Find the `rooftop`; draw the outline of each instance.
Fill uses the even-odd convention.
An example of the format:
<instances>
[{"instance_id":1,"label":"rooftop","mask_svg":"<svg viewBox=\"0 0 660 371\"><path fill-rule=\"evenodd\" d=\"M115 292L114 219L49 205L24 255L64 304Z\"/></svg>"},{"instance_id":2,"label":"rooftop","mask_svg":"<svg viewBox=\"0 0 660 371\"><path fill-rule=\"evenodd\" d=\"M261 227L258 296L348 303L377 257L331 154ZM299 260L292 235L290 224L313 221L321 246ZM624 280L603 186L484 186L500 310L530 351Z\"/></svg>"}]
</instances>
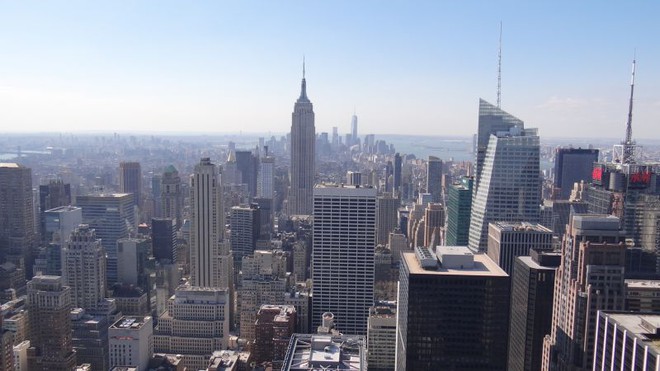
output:
<instances>
[{"instance_id":1,"label":"rooftop","mask_svg":"<svg viewBox=\"0 0 660 371\"><path fill-rule=\"evenodd\" d=\"M512 222L498 221L490 223L499 229L503 231L531 231L551 233L553 231L542 225L537 223L521 222Z\"/></svg>"},{"instance_id":2,"label":"rooftop","mask_svg":"<svg viewBox=\"0 0 660 371\"><path fill-rule=\"evenodd\" d=\"M124 330L129 329L140 329L146 324L151 322L151 316L140 317L134 316L129 317L123 317L114 323L110 328L113 329L120 329Z\"/></svg>"},{"instance_id":3,"label":"rooftop","mask_svg":"<svg viewBox=\"0 0 660 371\"><path fill-rule=\"evenodd\" d=\"M630 288L640 289L644 288L651 289L656 289L660 288L660 280L648 280L630 279L626 279L625 282L627 287Z\"/></svg>"},{"instance_id":4,"label":"rooftop","mask_svg":"<svg viewBox=\"0 0 660 371\"><path fill-rule=\"evenodd\" d=\"M285 359L284 358L283 369L294 371L311 370L324 370L328 369L337 370L366 370L366 355L365 340L364 336L356 335L335 335L303 334L294 334L291 338Z\"/></svg>"},{"instance_id":5,"label":"rooftop","mask_svg":"<svg viewBox=\"0 0 660 371\"><path fill-rule=\"evenodd\" d=\"M82 210L80 207L68 205L66 206L62 206L50 209L45 211L45 212L50 213L57 213L68 212L78 210Z\"/></svg>"},{"instance_id":6,"label":"rooftop","mask_svg":"<svg viewBox=\"0 0 660 371\"><path fill-rule=\"evenodd\" d=\"M638 346L642 347L647 346L657 354L660 354L660 314L656 313L647 313L601 312L600 316L609 317L609 321L616 323L621 331L627 331L628 335L633 335L638 338Z\"/></svg>"},{"instance_id":7,"label":"rooftop","mask_svg":"<svg viewBox=\"0 0 660 371\"><path fill-rule=\"evenodd\" d=\"M507 273L503 270L485 254L474 254L474 264L472 268L457 269L449 268L444 268L440 265L434 269L423 269L414 252L403 252L402 257L404 262L408 268L411 274L427 275L480 276L508 277ZM442 247L447 249L447 246Z\"/></svg>"},{"instance_id":8,"label":"rooftop","mask_svg":"<svg viewBox=\"0 0 660 371\"><path fill-rule=\"evenodd\" d=\"M18 168L22 167L22 166L16 163L0 163L0 168Z\"/></svg>"}]
</instances>

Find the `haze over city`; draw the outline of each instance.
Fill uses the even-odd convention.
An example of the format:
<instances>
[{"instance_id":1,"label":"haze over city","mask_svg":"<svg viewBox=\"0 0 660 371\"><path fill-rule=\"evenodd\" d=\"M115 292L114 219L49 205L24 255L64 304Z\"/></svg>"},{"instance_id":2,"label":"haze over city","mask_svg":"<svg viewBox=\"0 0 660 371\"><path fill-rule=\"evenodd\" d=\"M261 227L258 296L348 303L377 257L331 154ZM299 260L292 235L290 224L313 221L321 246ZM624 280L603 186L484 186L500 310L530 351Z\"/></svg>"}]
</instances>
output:
<instances>
[{"instance_id":1,"label":"haze over city","mask_svg":"<svg viewBox=\"0 0 660 371\"><path fill-rule=\"evenodd\" d=\"M660 54L657 45L659 4L655 2L626 2L568 1L533 3L476 1L466 2L293 2L250 1L246 2L46 2L5 2L0 13L0 123L0 132L74 132L81 131L235 133L289 132L292 99L297 98L304 54L307 64L308 93L315 106L317 132L330 132L334 125L347 132L352 113L359 114L362 133L470 136L476 132L478 98L496 101L499 30L502 21L502 108L540 130L542 137L623 137L627 111L631 60L635 54L638 61L633 134L638 139L658 138L655 128L660 118L659 72Z\"/></svg>"}]
</instances>

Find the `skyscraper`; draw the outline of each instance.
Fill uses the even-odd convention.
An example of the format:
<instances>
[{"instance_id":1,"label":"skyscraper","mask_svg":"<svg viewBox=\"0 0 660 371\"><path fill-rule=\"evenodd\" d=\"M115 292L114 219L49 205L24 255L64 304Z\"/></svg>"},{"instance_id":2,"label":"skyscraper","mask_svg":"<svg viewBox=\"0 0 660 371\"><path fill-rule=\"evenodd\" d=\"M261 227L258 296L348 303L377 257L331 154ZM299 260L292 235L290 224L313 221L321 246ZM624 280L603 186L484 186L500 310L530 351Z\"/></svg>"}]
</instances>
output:
<instances>
[{"instance_id":1,"label":"skyscraper","mask_svg":"<svg viewBox=\"0 0 660 371\"><path fill-rule=\"evenodd\" d=\"M470 224L469 241L468 245L472 251L484 251L487 247L488 222L496 221L505 221L516 222L525 221L537 224L539 220L541 198L540 165L540 144L536 129L523 129L516 126L507 131L499 131L491 136L485 156L481 177L478 177L473 200Z\"/></svg>"},{"instance_id":2,"label":"skyscraper","mask_svg":"<svg viewBox=\"0 0 660 371\"><path fill-rule=\"evenodd\" d=\"M511 115L506 112L482 99L479 99L479 106L478 130L477 139L477 147L476 170L475 185L478 186L486 157L486 153L490 140L490 136L501 131L507 132L514 127L524 128L523 121Z\"/></svg>"},{"instance_id":3,"label":"skyscraper","mask_svg":"<svg viewBox=\"0 0 660 371\"><path fill-rule=\"evenodd\" d=\"M393 190L399 195L401 191L402 173L401 175L402 169L402 159L401 155L397 152L394 157L393 170Z\"/></svg>"},{"instance_id":4,"label":"skyscraper","mask_svg":"<svg viewBox=\"0 0 660 371\"><path fill-rule=\"evenodd\" d=\"M48 184L39 186L39 199L40 221L40 229L43 244L51 241L45 233L44 216L45 211L59 207L71 205L71 193L70 184L66 184L59 180L51 180Z\"/></svg>"},{"instance_id":5,"label":"skyscraper","mask_svg":"<svg viewBox=\"0 0 660 371\"><path fill-rule=\"evenodd\" d=\"M177 228L179 228L183 222L183 202L184 198L181 179L177 170L173 165L168 165L164 171L161 180L161 192L162 216L165 218L175 219Z\"/></svg>"},{"instance_id":6,"label":"skyscraper","mask_svg":"<svg viewBox=\"0 0 660 371\"><path fill-rule=\"evenodd\" d=\"M553 246L553 234L551 230L539 224L533 224L525 222L490 222L488 232L488 242L487 255L494 261L509 275L513 275L513 267L516 257L521 256L528 256L532 248L538 250L552 250Z\"/></svg>"},{"instance_id":7,"label":"skyscraper","mask_svg":"<svg viewBox=\"0 0 660 371\"><path fill-rule=\"evenodd\" d=\"M246 184L248 192L250 197L255 197L257 194L257 185L258 163L258 159L251 151L245 150L236 150L235 154L237 170L241 173L242 184Z\"/></svg>"},{"instance_id":8,"label":"skyscraper","mask_svg":"<svg viewBox=\"0 0 660 371\"><path fill-rule=\"evenodd\" d=\"M358 118L356 114L353 114L352 118L351 119L351 136L353 141L352 145L357 144L358 144L359 140L358 133Z\"/></svg>"},{"instance_id":9,"label":"skyscraper","mask_svg":"<svg viewBox=\"0 0 660 371\"><path fill-rule=\"evenodd\" d=\"M291 138L291 150L290 185L288 203L288 211L289 215L311 215L313 208L312 200L313 196L315 176L315 141L316 143L313 105L307 96L304 63L303 64L303 75L300 96L294 106L294 110L292 115Z\"/></svg>"},{"instance_id":10,"label":"skyscraper","mask_svg":"<svg viewBox=\"0 0 660 371\"><path fill-rule=\"evenodd\" d=\"M597 312L601 310L623 310L625 306L625 287L624 278L626 247L623 236L619 229L619 219L610 215L573 215L562 242L561 262L556 272L551 333L544 340L543 349L542 370L583 370L592 368Z\"/></svg>"},{"instance_id":11,"label":"skyscraper","mask_svg":"<svg viewBox=\"0 0 660 371\"><path fill-rule=\"evenodd\" d=\"M314 190L314 214L312 266L314 289L312 319L321 319L324 312L333 312L336 316L339 329L342 333L366 335L369 308L373 305L374 261L374 250L376 243L375 227L376 219L376 201L377 191L372 188L365 188L333 186L317 186Z\"/></svg>"},{"instance_id":12,"label":"skyscraper","mask_svg":"<svg viewBox=\"0 0 660 371\"><path fill-rule=\"evenodd\" d=\"M139 162L121 162L119 170L119 184L120 192L127 193L131 193L134 195L133 200L134 204L142 208L141 200L142 202L142 176L141 167Z\"/></svg>"},{"instance_id":13,"label":"skyscraper","mask_svg":"<svg viewBox=\"0 0 660 371\"><path fill-rule=\"evenodd\" d=\"M506 370L507 340L509 315L509 276L485 254L472 254L466 247L448 246L437 246L436 254L424 247L416 247L414 252L402 253L398 293L396 369L401 370Z\"/></svg>"},{"instance_id":14,"label":"skyscraper","mask_svg":"<svg viewBox=\"0 0 660 371\"><path fill-rule=\"evenodd\" d=\"M573 188L573 184L577 182L591 180L592 172L594 163L598 161L599 152L597 149L565 148L557 148L555 158L553 199L568 200Z\"/></svg>"},{"instance_id":15,"label":"skyscraper","mask_svg":"<svg viewBox=\"0 0 660 371\"><path fill-rule=\"evenodd\" d=\"M232 251L234 255L236 264L240 265L241 259L245 256L250 255L254 252L260 231L260 211L257 204L235 206L231 208L230 217L230 227L231 231L230 235Z\"/></svg>"},{"instance_id":16,"label":"skyscraper","mask_svg":"<svg viewBox=\"0 0 660 371\"><path fill-rule=\"evenodd\" d=\"M177 255L176 224L174 219L168 218L154 218L152 221L152 243L153 247L152 249L154 258L161 262L166 261L170 264L177 262Z\"/></svg>"},{"instance_id":17,"label":"skyscraper","mask_svg":"<svg viewBox=\"0 0 660 371\"><path fill-rule=\"evenodd\" d=\"M455 183L448 187L447 196L447 215L446 238L446 245L451 246L466 246L468 242L473 187L474 177L463 177L460 181Z\"/></svg>"},{"instance_id":18,"label":"skyscraper","mask_svg":"<svg viewBox=\"0 0 660 371\"><path fill-rule=\"evenodd\" d=\"M442 195L442 184L443 162L437 157L433 156L429 156L427 163L426 184L426 188L427 192L431 194L434 202L444 202L441 197Z\"/></svg>"},{"instance_id":19,"label":"skyscraper","mask_svg":"<svg viewBox=\"0 0 660 371\"><path fill-rule=\"evenodd\" d=\"M130 233L134 232L137 226L135 211L133 200L133 195L128 193L116 193L114 194L102 194L78 196L76 199L77 206L82 207L82 215L83 223L88 224L90 228L95 230L97 238L100 238L103 246L107 254L107 276L108 284L111 285L117 281L117 240L128 237Z\"/></svg>"},{"instance_id":20,"label":"skyscraper","mask_svg":"<svg viewBox=\"0 0 660 371\"><path fill-rule=\"evenodd\" d=\"M223 238L224 224L221 201L221 186L216 165L212 163L209 158L202 158L200 163L196 165L191 180L191 204L192 220L190 249L191 261L191 280L193 286L210 287L220 287L220 242Z\"/></svg>"},{"instance_id":21,"label":"skyscraper","mask_svg":"<svg viewBox=\"0 0 660 371\"><path fill-rule=\"evenodd\" d=\"M69 239L62 249L62 270L64 283L71 288L71 297L73 306L77 308L92 309L97 309L106 295L106 257L105 252L94 230L83 224L76 228L71 234Z\"/></svg>"},{"instance_id":22,"label":"skyscraper","mask_svg":"<svg viewBox=\"0 0 660 371\"><path fill-rule=\"evenodd\" d=\"M541 358L544 338L550 331L552 320L552 309L555 272L560 263L561 256L559 253L533 250L530 256L520 256L515 259L511 282L511 306L509 340L509 354L507 371L524 371L541 370Z\"/></svg>"},{"instance_id":23,"label":"skyscraper","mask_svg":"<svg viewBox=\"0 0 660 371\"><path fill-rule=\"evenodd\" d=\"M259 171L257 185L257 196L260 198L274 199L274 172L275 158L271 156L266 156L261 159L259 166Z\"/></svg>"},{"instance_id":24,"label":"skyscraper","mask_svg":"<svg viewBox=\"0 0 660 371\"><path fill-rule=\"evenodd\" d=\"M31 169L15 163L0 163L0 259L5 260L9 259L16 263L24 259L22 268L29 278L32 274L32 251L37 242L37 236L35 232L34 204L32 194L32 174Z\"/></svg>"},{"instance_id":25,"label":"skyscraper","mask_svg":"<svg viewBox=\"0 0 660 371\"><path fill-rule=\"evenodd\" d=\"M391 192L387 192L378 198L378 203L377 226L377 244L386 244L389 238L389 234L398 226L398 210L401 205L400 199L398 197L394 197Z\"/></svg>"},{"instance_id":26,"label":"skyscraper","mask_svg":"<svg viewBox=\"0 0 660 371\"><path fill-rule=\"evenodd\" d=\"M29 370L58 371L70 371L76 364L76 355L72 346L72 332L71 321L69 317L72 306L70 288L63 283L63 279L58 276L35 276L28 284L27 307L29 315L30 339Z\"/></svg>"}]
</instances>

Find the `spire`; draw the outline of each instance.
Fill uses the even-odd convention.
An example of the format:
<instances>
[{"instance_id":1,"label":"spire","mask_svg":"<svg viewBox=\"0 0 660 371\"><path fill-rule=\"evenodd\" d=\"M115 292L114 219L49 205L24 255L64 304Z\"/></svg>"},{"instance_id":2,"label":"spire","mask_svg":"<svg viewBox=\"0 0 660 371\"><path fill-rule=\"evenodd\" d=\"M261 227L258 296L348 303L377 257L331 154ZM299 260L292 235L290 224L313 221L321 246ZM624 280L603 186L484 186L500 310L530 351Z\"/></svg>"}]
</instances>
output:
<instances>
[{"instance_id":1,"label":"spire","mask_svg":"<svg viewBox=\"0 0 660 371\"><path fill-rule=\"evenodd\" d=\"M635 144L632 138L632 122L633 100L634 89L635 69L636 61L634 57L632 64L632 71L631 84L628 116L626 130L626 134L625 139L623 145L623 154L622 163L627 164L634 162L634 150Z\"/></svg>"},{"instance_id":2,"label":"spire","mask_svg":"<svg viewBox=\"0 0 660 371\"><path fill-rule=\"evenodd\" d=\"M306 89L305 68L305 58L303 55L302 75L301 89L300 98L299 96L298 102L309 102L309 100L306 93Z\"/></svg>"},{"instance_id":3,"label":"spire","mask_svg":"<svg viewBox=\"0 0 660 371\"><path fill-rule=\"evenodd\" d=\"M501 109L501 68L502 36L502 22L500 22L499 46L498 59L498 76L497 97L497 107Z\"/></svg>"}]
</instances>

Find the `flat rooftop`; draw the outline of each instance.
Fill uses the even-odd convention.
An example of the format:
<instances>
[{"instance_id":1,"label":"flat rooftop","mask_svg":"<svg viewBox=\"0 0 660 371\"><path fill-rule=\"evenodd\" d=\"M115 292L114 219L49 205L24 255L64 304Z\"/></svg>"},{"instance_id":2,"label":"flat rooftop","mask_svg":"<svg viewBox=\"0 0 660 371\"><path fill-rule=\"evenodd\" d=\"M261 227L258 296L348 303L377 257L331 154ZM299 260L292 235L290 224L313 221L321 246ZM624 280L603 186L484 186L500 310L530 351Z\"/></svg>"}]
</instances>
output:
<instances>
[{"instance_id":1,"label":"flat rooftop","mask_svg":"<svg viewBox=\"0 0 660 371\"><path fill-rule=\"evenodd\" d=\"M123 317L114 323L110 328L113 329L120 329L124 330L133 329L140 329L151 320L151 316L140 317L133 316L129 317Z\"/></svg>"},{"instance_id":2,"label":"flat rooftop","mask_svg":"<svg viewBox=\"0 0 660 371\"><path fill-rule=\"evenodd\" d=\"M22 166L16 163L0 163L0 168L18 168L22 167Z\"/></svg>"},{"instance_id":3,"label":"flat rooftop","mask_svg":"<svg viewBox=\"0 0 660 371\"><path fill-rule=\"evenodd\" d=\"M362 371L367 369L366 360L366 342L364 336L356 335L331 335L309 334L294 334L291 339L283 365L283 369L294 371L323 370L353 370Z\"/></svg>"},{"instance_id":4,"label":"flat rooftop","mask_svg":"<svg viewBox=\"0 0 660 371\"><path fill-rule=\"evenodd\" d=\"M626 279L625 282L627 287L631 288L640 289L656 289L660 288L660 280L650 280L630 279Z\"/></svg>"},{"instance_id":5,"label":"flat rooftop","mask_svg":"<svg viewBox=\"0 0 660 371\"><path fill-rule=\"evenodd\" d=\"M474 254L474 264L473 268L459 269L444 268L440 266L434 270L423 269L414 252L402 252L402 257L411 274L426 275L442 275L465 276L481 276L504 277L508 277L508 274L485 254Z\"/></svg>"},{"instance_id":6,"label":"flat rooftop","mask_svg":"<svg viewBox=\"0 0 660 371\"><path fill-rule=\"evenodd\" d=\"M605 312L601 315L609 317L609 322L613 321L619 325L620 330L626 330L629 334L633 334L640 340L642 344L637 346L647 346L657 354L660 354L660 334L658 334L660 329L660 313L629 313Z\"/></svg>"},{"instance_id":7,"label":"flat rooftop","mask_svg":"<svg viewBox=\"0 0 660 371\"><path fill-rule=\"evenodd\" d=\"M515 231L519 232L521 231L540 232L551 233L553 231L542 225L537 223L521 222L511 222L497 221L489 223L503 231Z\"/></svg>"}]
</instances>

